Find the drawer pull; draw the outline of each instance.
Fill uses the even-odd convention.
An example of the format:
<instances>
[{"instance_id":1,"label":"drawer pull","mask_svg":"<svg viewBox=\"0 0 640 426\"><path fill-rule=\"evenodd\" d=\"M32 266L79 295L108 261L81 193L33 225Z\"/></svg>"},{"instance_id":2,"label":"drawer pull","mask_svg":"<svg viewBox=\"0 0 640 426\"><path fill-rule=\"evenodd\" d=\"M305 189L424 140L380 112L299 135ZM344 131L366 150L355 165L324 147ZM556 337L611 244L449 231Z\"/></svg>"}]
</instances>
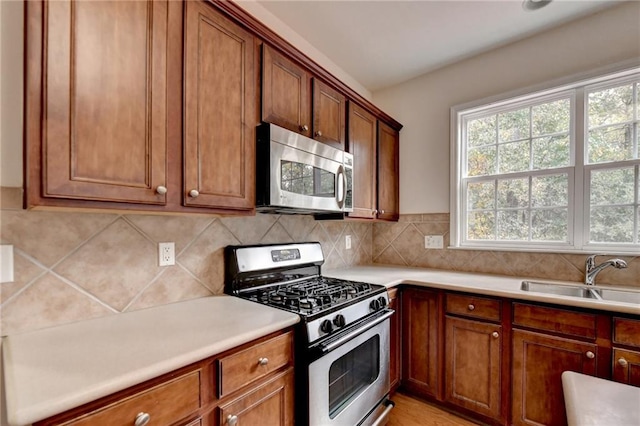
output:
<instances>
[{"instance_id":1,"label":"drawer pull","mask_svg":"<svg viewBox=\"0 0 640 426\"><path fill-rule=\"evenodd\" d=\"M134 426L144 426L148 424L150 420L150 416L149 414L144 412L141 412L136 416Z\"/></svg>"},{"instance_id":2,"label":"drawer pull","mask_svg":"<svg viewBox=\"0 0 640 426\"><path fill-rule=\"evenodd\" d=\"M629 366L628 365L628 363L626 359L621 357L622 358L619 358L617 362L620 366L625 367Z\"/></svg>"},{"instance_id":3,"label":"drawer pull","mask_svg":"<svg viewBox=\"0 0 640 426\"><path fill-rule=\"evenodd\" d=\"M199 191L195 189L193 189L189 192L189 196L193 198L195 198L199 196Z\"/></svg>"},{"instance_id":4,"label":"drawer pull","mask_svg":"<svg viewBox=\"0 0 640 426\"><path fill-rule=\"evenodd\" d=\"M492 335L492 337L497 338L499 337L499 333L497 332L493 332Z\"/></svg>"},{"instance_id":5,"label":"drawer pull","mask_svg":"<svg viewBox=\"0 0 640 426\"><path fill-rule=\"evenodd\" d=\"M586 354L585 354L588 359L593 359L595 358L595 354L591 351L587 351Z\"/></svg>"},{"instance_id":6,"label":"drawer pull","mask_svg":"<svg viewBox=\"0 0 640 426\"><path fill-rule=\"evenodd\" d=\"M228 415L227 418L227 423L229 426L233 426L237 425L238 421L238 417L235 415Z\"/></svg>"},{"instance_id":7,"label":"drawer pull","mask_svg":"<svg viewBox=\"0 0 640 426\"><path fill-rule=\"evenodd\" d=\"M265 358L259 358L258 362L260 366L265 366L267 365L269 361L268 358L264 357Z\"/></svg>"},{"instance_id":8,"label":"drawer pull","mask_svg":"<svg viewBox=\"0 0 640 426\"><path fill-rule=\"evenodd\" d=\"M468 305L468 310L471 311L475 310L475 305L471 304Z\"/></svg>"},{"instance_id":9,"label":"drawer pull","mask_svg":"<svg viewBox=\"0 0 640 426\"><path fill-rule=\"evenodd\" d=\"M158 186L156 189L156 193L160 195L163 195L167 193L167 188L164 186Z\"/></svg>"}]
</instances>

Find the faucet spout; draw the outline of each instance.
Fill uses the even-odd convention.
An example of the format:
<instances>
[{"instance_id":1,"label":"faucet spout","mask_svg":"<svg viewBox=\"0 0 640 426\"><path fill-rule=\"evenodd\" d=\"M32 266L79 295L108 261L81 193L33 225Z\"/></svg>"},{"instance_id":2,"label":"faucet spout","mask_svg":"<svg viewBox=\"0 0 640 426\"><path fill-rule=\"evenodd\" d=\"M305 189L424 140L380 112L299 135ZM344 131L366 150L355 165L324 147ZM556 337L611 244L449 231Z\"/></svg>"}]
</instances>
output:
<instances>
[{"instance_id":1,"label":"faucet spout","mask_svg":"<svg viewBox=\"0 0 640 426\"><path fill-rule=\"evenodd\" d=\"M617 269L622 269L627 268L627 264L624 260L617 258L610 259L605 261L598 265L597 266L595 260L597 255L591 255L586 259L585 270L585 285L595 285L595 280L597 275L604 269L611 266Z\"/></svg>"}]
</instances>

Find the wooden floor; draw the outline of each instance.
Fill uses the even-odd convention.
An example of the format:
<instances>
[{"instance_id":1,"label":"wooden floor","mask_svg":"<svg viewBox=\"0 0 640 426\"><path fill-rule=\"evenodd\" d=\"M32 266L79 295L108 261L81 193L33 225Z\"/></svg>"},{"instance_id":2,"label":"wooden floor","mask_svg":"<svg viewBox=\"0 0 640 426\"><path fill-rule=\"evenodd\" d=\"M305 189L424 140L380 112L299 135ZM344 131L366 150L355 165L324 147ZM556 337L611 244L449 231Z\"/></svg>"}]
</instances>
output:
<instances>
[{"instance_id":1,"label":"wooden floor","mask_svg":"<svg viewBox=\"0 0 640 426\"><path fill-rule=\"evenodd\" d=\"M476 424L441 409L435 406L400 393L394 393L391 398L396 404L395 408L391 412L387 426L447 426L451 425L456 426L476 426Z\"/></svg>"}]
</instances>

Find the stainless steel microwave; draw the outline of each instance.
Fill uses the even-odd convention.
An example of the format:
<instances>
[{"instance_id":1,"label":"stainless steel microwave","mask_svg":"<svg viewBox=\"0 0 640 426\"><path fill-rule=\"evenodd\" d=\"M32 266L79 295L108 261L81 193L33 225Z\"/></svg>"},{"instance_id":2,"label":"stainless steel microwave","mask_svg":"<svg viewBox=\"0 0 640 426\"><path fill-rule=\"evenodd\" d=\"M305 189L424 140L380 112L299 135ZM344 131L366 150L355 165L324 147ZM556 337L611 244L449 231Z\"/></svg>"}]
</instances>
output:
<instances>
[{"instance_id":1,"label":"stainless steel microwave","mask_svg":"<svg viewBox=\"0 0 640 426\"><path fill-rule=\"evenodd\" d=\"M261 212L315 214L353 212L353 155L272 124L264 123L257 128L256 163L256 209Z\"/></svg>"}]
</instances>

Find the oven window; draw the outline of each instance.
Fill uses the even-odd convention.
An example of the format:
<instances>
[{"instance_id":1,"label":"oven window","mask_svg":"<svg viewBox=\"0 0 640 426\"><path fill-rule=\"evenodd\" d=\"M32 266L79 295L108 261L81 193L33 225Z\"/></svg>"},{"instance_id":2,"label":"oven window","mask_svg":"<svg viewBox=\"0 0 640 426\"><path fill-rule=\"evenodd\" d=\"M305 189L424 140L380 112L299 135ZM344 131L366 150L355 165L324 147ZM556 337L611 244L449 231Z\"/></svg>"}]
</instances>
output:
<instances>
[{"instance_id":1,"label":"oven window","mask_svg":"<svg viewBox=\"0 0 640 426\"><path fill-rule=\"evenodd\" d=\"M378 334L333 362L329 371L329 412L330 418L334 418L338 414L353 400L378 378L380 367L380 339Z\"/></svg>"},{"instance_id":2,"label":"oven window","mask_svg":"<svg viewBox=\"0 0 640 426\"><path fill-rule=\"evenodd\" d=\"M335 185L336 178L334 174L329 171L325 170L301 163L289 161L281 160L281 189L287 191L303 195L319 197L326 197L331 198L335 197L336 190Z\"/></svg>"}]
</instances>

